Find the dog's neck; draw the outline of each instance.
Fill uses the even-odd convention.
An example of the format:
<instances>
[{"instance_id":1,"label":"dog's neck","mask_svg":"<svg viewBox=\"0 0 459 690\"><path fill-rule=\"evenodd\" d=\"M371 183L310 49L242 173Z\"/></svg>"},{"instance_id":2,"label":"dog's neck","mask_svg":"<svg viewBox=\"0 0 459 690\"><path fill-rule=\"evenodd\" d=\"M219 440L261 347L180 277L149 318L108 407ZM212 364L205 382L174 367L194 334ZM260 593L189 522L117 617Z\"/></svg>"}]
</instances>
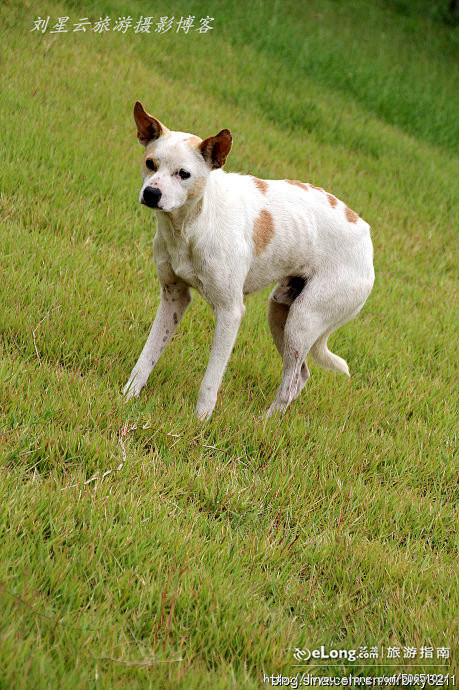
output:
<instances>
[{"instance_id":1,"label":"dog's neck","mask_svg":"<svg viewBox=\"0 0 459 690\"><path fill-rule=\"evenodd\" d=\"M188 202L182 207L169 212L163 212L168 218L175 234L183 235L185 229L200 213L202 206L202 198Z\"/></svg>"},{"instance_id":2,"label":"dog's neck","mask_svg":"<svg viewBox=\"0 0 459 690\"><path fill-rule=\"evenodd\" d=\"M177 236L186 236L186 227L193 223L208 205L206 198L208 199L208 194L212 195L212 183L215 184L217 178L221 181L222 175L226 175L226 171L220 169L212 172L208 178L199 182L194 189L194 193L190 194L185 204L181 207L168 212L162 210L158 212L163 214L169 221L173 234Z\"/></svg>"},{"instance_id":3,"label":"dog's neck","mask_svg":"<svg viewBox=\"0 0 459 690\"><path fill-rule=\"evenodd\" d=\"M202 210L205 192L206 190L206 183L203 184L198 186L196 194L191 196L182 207L169 212L161 211L169 219L175 235L176 234L184 235L184 229L198 217Z\"/></svg>"}]
</instances>

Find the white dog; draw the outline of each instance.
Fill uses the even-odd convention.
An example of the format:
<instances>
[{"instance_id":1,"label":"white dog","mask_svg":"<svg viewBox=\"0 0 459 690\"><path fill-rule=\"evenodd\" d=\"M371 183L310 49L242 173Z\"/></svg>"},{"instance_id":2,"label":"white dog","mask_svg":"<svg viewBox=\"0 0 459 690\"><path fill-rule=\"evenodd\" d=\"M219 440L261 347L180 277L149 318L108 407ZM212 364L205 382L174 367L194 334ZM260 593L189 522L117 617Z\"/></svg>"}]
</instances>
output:
<instances>
[{"instance_id":1,"label":"white dog","mask_svg":"<svg viewBox=\"0 0 459 690\"><path fill-rule=\"evenodd\" d=\"M268 317L272 336L283 361L282 380L267 414L284 410L299 394L310 375L305 360L308 352L320 365L350 375L346 361L327 350L327 340L330 334L357 314L365 303L374 283L373 252L369 225L337 198L318 187L294 180L262 180L252 176L224 172L222 168L231 149L232 137L228 128L204 140L187 133L170 131L137 102L133 110L139 139L145 148L142 169L143 181L139 201L156 210L157 230L154 240L154 256L161 288L161 301L149 336L124 390L127 397L138 396L191 301L190 287L194 287L213 308L216 323L209 363L199 392L196 413L201 420L210 417L216 404L217 394L245 311L244 296L277 282L269 300Z\"/></svg>"}]
</instances>

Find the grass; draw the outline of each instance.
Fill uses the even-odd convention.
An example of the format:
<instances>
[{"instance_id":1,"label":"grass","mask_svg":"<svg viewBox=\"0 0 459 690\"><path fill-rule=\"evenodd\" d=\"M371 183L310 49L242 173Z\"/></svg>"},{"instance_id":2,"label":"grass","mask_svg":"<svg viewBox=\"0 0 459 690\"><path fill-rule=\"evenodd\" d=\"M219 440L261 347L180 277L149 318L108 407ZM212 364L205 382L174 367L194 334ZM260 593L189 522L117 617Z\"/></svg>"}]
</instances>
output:
<instances>
[{"instance_id":1,"label":"grass","mask_svg":"<svg viewBox=\"0 0 459 690\"><path fill-rule=\"evenodd\" d=\"M455 380L455 231L458 205L457 34L421 2L255 2L156 4L152 14L215 16L215 30L208 35L38 34L29 32L37 15L56 17L141 16L144 3L111 1L98 4L6 2L1 5L2 79L0 85L3 156L0 177L2 299L1 314L0 686L7 688L262 688L264 673L295 674L293 648L411 647L456 645L456 468L454 462ZM306 390L281 421L262 419L279 383L280 363L265 321L267 290L251 297L211 422L203 427L191 416L210 347L214 319L208 306L197 296L139 401L125 406L120 391L143 345L159 299L152 254L152 215L138 204L140 157L131 112L136 98L170 127L207 136L229 125L235 141L227 168L266 177L310 180L342 198L372 225L377 280L363 313L332 337L332 349L349 361L351 380L313 366ZM367 661L343 662L334 672L376 675L394 668L386 657L370 667ZM418 658L403 667L439 668ZM320 675L328 670L316 661L309 670Z\"/></svg>"}]
</instances>

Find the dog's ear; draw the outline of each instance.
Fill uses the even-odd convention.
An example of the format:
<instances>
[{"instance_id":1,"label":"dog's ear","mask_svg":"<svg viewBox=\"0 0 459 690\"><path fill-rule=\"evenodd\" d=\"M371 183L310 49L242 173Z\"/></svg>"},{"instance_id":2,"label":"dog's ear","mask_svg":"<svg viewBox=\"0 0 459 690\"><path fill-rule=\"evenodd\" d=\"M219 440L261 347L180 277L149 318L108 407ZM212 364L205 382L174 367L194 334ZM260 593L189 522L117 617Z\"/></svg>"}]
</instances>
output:
<instances>
[{"instance_id":1,"label":"dog's ear","mask_svg":"<svg viewBox=\"0 0 459 690\"><path fill-rule=\"evenodd\" d=\"M221 168L225 163L232 146L232 136L230 130L226 129L223 129L216 135L206 139L198 146L205 160L210 166L213 169Z\"/></svg>"},{"instance_id":2,"label":"dog's ear","mask_svg":"<svg viewBox=\"0 0 459 690\"><path fill-rule=\"evenodd\" d=\"M168 132L167 128L158 120L145 111L141 103L137 101L134 107L134 117L137 127L137 136L141 144L146 145L149 141L157 139L163 134Z\"/></svg>"}]
</instances>

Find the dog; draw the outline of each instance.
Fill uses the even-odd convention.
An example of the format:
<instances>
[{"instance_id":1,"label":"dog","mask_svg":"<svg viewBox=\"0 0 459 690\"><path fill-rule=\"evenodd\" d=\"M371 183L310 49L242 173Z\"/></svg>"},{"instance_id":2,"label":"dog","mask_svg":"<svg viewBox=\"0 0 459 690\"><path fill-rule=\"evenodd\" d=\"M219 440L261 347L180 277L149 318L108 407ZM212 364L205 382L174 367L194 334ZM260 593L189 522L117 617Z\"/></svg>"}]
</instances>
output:
<instances>
[{"instance_id":1,"label":"dog","mask_svg":"<svg viewBox=\"0 0 459 690\"><path fill-rule=\"evenodd\" d=\"M274 342L283 360L282 380L266 416L283 412L300 393L310 375L305 359L308 354L322 366L349 375L346 361L328 350L327 341L330 334L355 316L362 308L374 284L373 251L369 225L341 201L321 188L295 180L267 180L222 170L232 146L232 134L227 128L203 140L196 135L170 130L136 102L134 112L138 139L143 146L142 179L139 201L156 212L157 230L154 240L154 257L161 289L161 300L146 343L123 391L127 399L139 395L151 372L174 333L191 299L190 287L196 289L213 309L216 323L210 357L198 396L195 413L202 420L208 419L214 410L220 385L245 311L244 296L276 283L268 303L268 322Z\"/></svg>"}]
</instances>

